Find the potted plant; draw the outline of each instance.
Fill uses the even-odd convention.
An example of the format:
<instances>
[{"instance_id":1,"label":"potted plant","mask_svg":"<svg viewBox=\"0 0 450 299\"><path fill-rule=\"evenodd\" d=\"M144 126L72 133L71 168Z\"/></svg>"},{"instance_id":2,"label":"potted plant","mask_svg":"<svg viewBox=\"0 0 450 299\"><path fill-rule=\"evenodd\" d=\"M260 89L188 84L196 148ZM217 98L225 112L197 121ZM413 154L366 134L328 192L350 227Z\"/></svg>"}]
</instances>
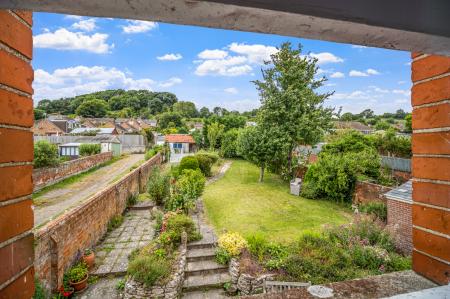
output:
<instances>
[{"instance_id":1,"label":"potted plant","mask_svg":"<svg viewBox=\"0 0 450 299\"><path fill-rule=\"evenodd\" d=\"M79 292L84 290L87 286L88 274L88 270L86 264L82 263L78 263L69 270L68 274L69 282L70 286L74 288L75 292Z\"/></svg>"},{"instance_id":2,"label":"potted plant","mask_svg":"<svg viewBox=\"0 0 450 299\"><path fill-rule=\"evenodd\" d=\"M59 290L59 298L71 298L75 290L74 289L74 288L68 285L63 285Z\"/></svg>"},{"instance_id":3,"label":"potted plant","mask_svg":"<svg viewBox=\"0 0 450 299\"><path fill-rule=\"evenodd\" d=\"M82 258L83 262L87 265L88 269L88 270L92 270L95 264L95 255L94 251L88 248L84 250L84 254Z\"/></svg>"}]
</instances>

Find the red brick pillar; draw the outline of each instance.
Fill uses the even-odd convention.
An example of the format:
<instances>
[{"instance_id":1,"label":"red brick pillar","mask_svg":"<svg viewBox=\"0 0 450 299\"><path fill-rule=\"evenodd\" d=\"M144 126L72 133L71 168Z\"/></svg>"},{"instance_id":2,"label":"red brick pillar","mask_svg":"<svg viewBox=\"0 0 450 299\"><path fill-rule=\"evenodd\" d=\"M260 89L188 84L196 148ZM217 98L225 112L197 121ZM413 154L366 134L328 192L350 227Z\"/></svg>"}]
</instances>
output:
<instances>
[{"instance_id":1,"label":"red brick pillar","mask_svg":"<svg viewBox=\"0 0 450 299\"><path fill-rule=\"evenodd\" d=\"M412 101L413 111L412 115L413 137L412 149L413 153L412 165L413 181L413 269L417 272L434 281L441 284L446 284L450 282L450 57L436 56L417 53L412 53L412 72Z\"/></svg>"},{"instance_id":2,"label":"red brick pillar","mask_svg":"<svg viewBox=\"0 0 450 299\"><path fill-rule=\"evenodd\" d=\"M32 56L32 12L0 10L0 298L30 298L34 291L34 274L33 261L34 257L32 228L34 219L32 207L31 193L33 188L32 179L33 139L30 129L33 124L33 113L32 92L33 70L30 63Z\"/></svg>"}]
</instances>

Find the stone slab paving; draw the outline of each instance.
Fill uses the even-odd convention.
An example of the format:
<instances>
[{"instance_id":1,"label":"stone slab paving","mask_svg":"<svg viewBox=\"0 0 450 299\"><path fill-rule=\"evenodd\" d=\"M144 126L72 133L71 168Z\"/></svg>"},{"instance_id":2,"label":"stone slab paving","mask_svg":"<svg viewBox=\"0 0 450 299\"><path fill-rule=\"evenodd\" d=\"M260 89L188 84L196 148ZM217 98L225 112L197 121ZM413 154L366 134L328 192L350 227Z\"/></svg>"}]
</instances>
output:
<instances>
[{"instance_id":1,"label":"stone slab paving","mask_svg":"<svg viewBox=\"0 0 450 299\"><path fill-rule=\"evenodd\" d=\"M122 298L122 296L116 287L119 282L122 278L118 277L110 277L99 280L94 286L90 286L83 292L74 296L74 298L81 299L118 299Z\"/></svg>"},{"instance_id":2,"label":"stone slab paving","mask_svg":"<svg viewBox=\"0 0 450 299\"><path fill-rule=\"evenodd\" d=\"M125 215L123 224L118 228L108 234L104 241L95 249L96 255L96 263L97 267L93 274L100 276L125 274L128 266L128 256L132 251L149 243L153 239L154 233L153 222L149 210L132 210Z\"/></svg>"}]
</instances>

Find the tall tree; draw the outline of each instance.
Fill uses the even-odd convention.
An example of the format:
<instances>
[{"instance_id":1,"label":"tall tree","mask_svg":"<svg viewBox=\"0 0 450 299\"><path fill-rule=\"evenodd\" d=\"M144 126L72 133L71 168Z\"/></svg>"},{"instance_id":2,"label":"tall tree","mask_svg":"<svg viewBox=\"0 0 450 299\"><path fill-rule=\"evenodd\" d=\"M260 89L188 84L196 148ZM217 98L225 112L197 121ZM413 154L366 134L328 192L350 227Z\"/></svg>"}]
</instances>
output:
<instances>
[{"instance_id":1,"label":"tall tree","mask_svg":"<svg viewBox=\"0 0 450 299\"><path fill-rule=\"evenodd\" d=\"M271 60L264 63L271 66L262 70L263 81L254 81L259 93L261 100L258 116L258 124L264 132L272 130L281 135L273 137L284 141L279 149L287 160L289 177L292 173L292 151L300 144L308 144L312 145L319 142L325 131L331 128L331 120L333 109L323 107L323 102L333 93L318 93L317 89L322 86L326 78L316 79L317 67L317 59L301 56L301 46L294 50L289 43L284 43L275 54L271 55Z\"/></svg>"},{"instance_id":2,"label":"tall tree","mask_svg":"<svg viewBox=\"0 0 450 299\"><path fill-rule=\"evenodd\" d=\"M184 117L189 118L193 118L198 116L198 112L194 103L193 102L185 101L181 101L176 103L173 105L173 111L180 114Z\"/></svg>"},{"instance_id":3,"label":"tall tree","mask_svg":"<svg viewBox=\"0 0 450 299\"><path fill-rule=\"evenodd\" d=\"M224 131L224 125L215 122L208 126L207 137L209 141L210 148L211 150L215 150L219 143Z\"/></svg>"},{"instance_id":4,"label":"tall tree","mask_svg":"<svg viewBox=\"0 0 450 299\"><path fill-rule=\"evenodd\" d=\"M94 100L89 100L82 103L76 110L76 114L85 117L104 117L109 109L109 108L107 104L104 100L96 99L92 99Z\"/></svg>"}]
</instances>

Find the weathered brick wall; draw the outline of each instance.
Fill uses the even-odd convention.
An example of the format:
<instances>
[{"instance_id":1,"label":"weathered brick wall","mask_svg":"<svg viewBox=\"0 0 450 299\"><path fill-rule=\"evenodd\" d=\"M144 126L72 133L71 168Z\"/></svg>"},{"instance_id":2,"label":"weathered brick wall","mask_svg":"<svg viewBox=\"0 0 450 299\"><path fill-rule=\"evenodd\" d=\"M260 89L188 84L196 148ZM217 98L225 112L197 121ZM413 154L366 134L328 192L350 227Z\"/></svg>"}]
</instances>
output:
<instances>
[{"instance_id":1,"label":"weathered brick wall","mask_svg":"<svg viewBox=\"0 0 450 299\"><path fill-rule=\"evenodd\" d=\"M60 165L56 167L41 168L33 170L33 177L34 191L41 189L46 186L53 184L76 174L89 170L89 169L112 159L112 152L106 152L95 155L89 156L74 160L65 162Z\"/></svg>"},{"instance_id":2,"label":"weathered brick wall","mask_svg":"<svg viewBox=\"0 0 450 299\"><path fill-rule=\"evenodd\" d=\"M413 233L413 269L417 272L438 283L445 284L450 283L450 57L436 56L417 53L412 53L412 104L413 108L412 119L413 136L412 143L413 204L412 209Z\"/></svg>"},{"instance_id":3,"label":"weathered brick wall","mask_svg":"<svg viewBox=\"0 0 450 299\"><path fill-rule=\"evenodd\" d=\"M32 93L33 70L30 63L32 58L32 12L0 10L0 298L30 298L34 292L33 241L32 229L34 220L31 196L33 187L32 182L33 138L30 128L33 124L33 110Z\"/></svg>"},{"instance_id":4,"label":"weathered brick wall","mask_svg":"<svg viewBox=\"0 0 450 299\"><path fill-rule=\"evenodd\" d=\"M401 251L406 254L411 254L412 250L412 203L404 201L389 199L387 199L387 224L390 229L394 234L396 247Z\"/></svg>"},{"instance_id":5,"label":"weathered brick wall","mask_svg":"<svg viewBox=\"0 0 450 299\"><path fill-rule=\"evenodd\" d=\"M162 161L160 153L138 168L132 171L122 179L113 185L97 193L80 206L68 212L49 223L35 232L35 265L36 273L47 289L54 289L61 285L64 272L73 264L85 248L91 247L97 243L105 233L107 229L107 223L114 216L123 213L126 207L126 200L133 194L137 194L141 188L141 184L145 185L147 181L152 167L161 164Z\"/></svg>"},{"instance_id":6,"label":"weathered brick wall","mask_svg":"<svg viewBox=\"0 0 450 299\"><path fill-rule=\"evenodd\" d=\"M386 199L382 196L393 188L363 181L357 181L353 197L353 204L363 204L376 201L377 202L382 202L386 203Z\"/></svg>"},{"instance_id":7,"label":"weathered brick wall","mask_svg":"<svg viewBox=\"0 0 450 299\"><path fill-rule=\"evenodd\" d=\"M409 172L400 171L394 170L392 173L393 176L401 183L403 183L411 179L412 178L412 174Z\"/></svg>"}]
</instances>

